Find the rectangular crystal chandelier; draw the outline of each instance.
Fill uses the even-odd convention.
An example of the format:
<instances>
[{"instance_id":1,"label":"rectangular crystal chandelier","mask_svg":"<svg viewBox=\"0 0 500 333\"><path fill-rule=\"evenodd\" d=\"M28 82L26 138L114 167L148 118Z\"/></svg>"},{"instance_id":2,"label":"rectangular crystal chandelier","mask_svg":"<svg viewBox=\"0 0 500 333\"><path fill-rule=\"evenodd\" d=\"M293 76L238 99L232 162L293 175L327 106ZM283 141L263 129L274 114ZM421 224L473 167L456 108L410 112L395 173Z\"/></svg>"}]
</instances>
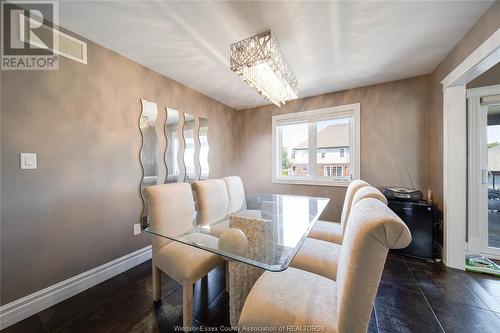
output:
<instances>
[{"instance_id":1,"label":"rectangular crystal chandelier","mask_svg":"<svg viewBox=\"0 0 500 333\"><path fill-rule=\"evenodd\" d=\"M230 64L231 70L237 74L255 90L265 98L279 107L287 101L298 97L298 82L285 57L281 54L278 41L272 32L269 30L264 32L232 44L230 48Z\"/></svg>"}]
</instances>

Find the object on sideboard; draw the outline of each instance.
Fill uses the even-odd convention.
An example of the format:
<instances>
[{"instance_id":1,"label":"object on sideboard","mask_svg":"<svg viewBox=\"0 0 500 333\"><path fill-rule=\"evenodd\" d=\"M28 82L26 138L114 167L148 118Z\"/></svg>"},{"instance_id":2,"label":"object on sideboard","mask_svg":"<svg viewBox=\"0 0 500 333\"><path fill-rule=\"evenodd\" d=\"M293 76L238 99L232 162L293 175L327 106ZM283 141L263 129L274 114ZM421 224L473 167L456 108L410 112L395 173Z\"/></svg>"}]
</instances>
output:
<instances>
[{"instance_id":1,"label":"object on sideboard","mask_svg":"<svg viewBox=\"0 0 500 333\"><path fill-rule=\"evenodd\" d=\"M402 187L382 187L382 192L387 199L390 200L414 201L419 201L423 199L423 195L421 191L415 189L411 189Z\"/></svg>"},{"instance_id":2,"label":"object on sideboard","mask_svg":"<svg viewBox=\"0 0 500 333\"><path fill-rule=\"evenodd\" d=\"M388 205L405 223L410 230L412 237L412 241L408 247L394 251L400 254L432 260L434 259L433 243L434 235L433 209L432 204L426 201L411 201L389 200Z\"/></svg>"},{"instance_id":3,"label":"object on sideboard","mask_svg":"<svg viewBox=\"0 0 500 333\"><path fill-rule=\"evenodd\" d=\"M142 177L139 190L142 203L141 222L143 226L147 223L147 203L144 198L144 187L158 184L159 174L157 161L158 139L156 131L156 122L158 114L157 104L143 99L141 99L142 110L139 121L139 126L142 138L142 143L140 153L140 162L142 169Z\"/></svg>"}]
</instances>

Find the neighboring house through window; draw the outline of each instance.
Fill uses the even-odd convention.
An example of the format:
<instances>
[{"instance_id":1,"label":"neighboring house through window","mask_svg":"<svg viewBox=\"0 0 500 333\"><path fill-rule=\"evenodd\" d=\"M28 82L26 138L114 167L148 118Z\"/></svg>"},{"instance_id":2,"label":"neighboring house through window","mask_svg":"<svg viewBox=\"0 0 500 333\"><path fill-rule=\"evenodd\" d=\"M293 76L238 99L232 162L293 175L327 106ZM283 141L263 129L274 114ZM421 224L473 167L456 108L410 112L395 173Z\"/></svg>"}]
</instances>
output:
<instances>
[{"instance_id":1,"label":"neighboring house through window","mask_svg":"<svg viewBox=\"0 0 500 333\"><path fill-rule=\"evenodd\" d=\"M360 114L360 103L322 109L272 116L273 142L273 182L280 183L345 186L353 179L359 178L359 172L360 134L359 130ZM289 160L286 156L290 156Z\"/></svg>"}]
</instances>

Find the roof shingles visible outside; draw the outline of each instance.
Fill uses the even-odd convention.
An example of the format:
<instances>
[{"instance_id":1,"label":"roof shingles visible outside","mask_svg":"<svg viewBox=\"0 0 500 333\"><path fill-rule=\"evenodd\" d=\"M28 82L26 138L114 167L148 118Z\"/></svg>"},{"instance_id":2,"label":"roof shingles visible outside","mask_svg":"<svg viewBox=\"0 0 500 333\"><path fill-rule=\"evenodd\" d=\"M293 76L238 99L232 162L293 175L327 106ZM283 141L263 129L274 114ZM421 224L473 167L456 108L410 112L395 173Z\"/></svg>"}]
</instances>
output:
<instances>
[{"instance_id":1,"label":"roof shingles visible outside","mask_svg":"<svg viewBox=\"0 0 500 333\"><path fill-rule=\"evenodd\" d=\"M343 124L339 124L333 125L326 127L317 133L317 148L324 148L345 147L349 147L349 131L350 127L348 122ZM301 149L308 149L308 139L293 148L294 150Z\"/></svg>"}]
</instances>

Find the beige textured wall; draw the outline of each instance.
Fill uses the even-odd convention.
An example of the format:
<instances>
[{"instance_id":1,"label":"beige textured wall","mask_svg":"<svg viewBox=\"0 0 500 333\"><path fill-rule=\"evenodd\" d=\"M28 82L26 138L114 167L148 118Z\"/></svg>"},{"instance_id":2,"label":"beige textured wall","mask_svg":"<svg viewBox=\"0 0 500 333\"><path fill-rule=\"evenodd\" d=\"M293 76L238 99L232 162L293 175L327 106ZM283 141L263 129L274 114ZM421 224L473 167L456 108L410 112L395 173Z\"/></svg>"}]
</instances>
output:
<instances>
[{"instance_id":1,"label":"beige textured wall","mask_svg":"<svg viewBox=\"0 0 500 333\"><path fill-rule=\"evenodd\" d=\"M443 101L441 81L443 79L489 37L500 28L500 1L496 1L492 5L482 16L438 66L431 75L430 105L431 115L431 184L434 194L434 200L438 209L442 211L443 203Z\"/></svg>"},{"instance_id":2,"label":"beige textured wall","mask_svg":"<svg viewBox=\"0 0 500 333\"><path fill-rule=\"evenodd\" d=\"M381 84L291 101L281 108L269 105L237 112L237 158L239 162L239 172L243 179L247 191L269 191L282 193L312 195L329 197L331 202L322 216L323 219L338 221L346 188L337 187L272 184L272 134L271 116L279 114L302 111L361 102L361 177L374 185L398 185L411 186L406 171L406 166L410 170L416 188L426 191L430 185L429 174L429 120L428 105L429 97L428 88L429 80L428 75L414 78Z\"/></svg>"},{"instance_id":3,"label":"beige textured wall","mask_svg":"<svg viewBox=\"0 0 500 333\"><path fill-rule=\"evenodd\" d=\"M138 190L141 174L138 155L141 144L138 122L141 97L158 103L160 117L157 128L161 140L165 106L209 118L209 131L211 178L230 174L233 148L232 127L234 110L195 91L141 66L114 52L87 41L88 45L88 66L62 58L59 71L6 71L1 73L1 186L1 305L9 302L141 248L149 244L149 236L145 233L133 237L133 224L139 221L141 207ZM38 170L19 170L19 152L36 152L38 156ZM159 149L165 149L163 139Z\"/></svg>"}]
</instances>

